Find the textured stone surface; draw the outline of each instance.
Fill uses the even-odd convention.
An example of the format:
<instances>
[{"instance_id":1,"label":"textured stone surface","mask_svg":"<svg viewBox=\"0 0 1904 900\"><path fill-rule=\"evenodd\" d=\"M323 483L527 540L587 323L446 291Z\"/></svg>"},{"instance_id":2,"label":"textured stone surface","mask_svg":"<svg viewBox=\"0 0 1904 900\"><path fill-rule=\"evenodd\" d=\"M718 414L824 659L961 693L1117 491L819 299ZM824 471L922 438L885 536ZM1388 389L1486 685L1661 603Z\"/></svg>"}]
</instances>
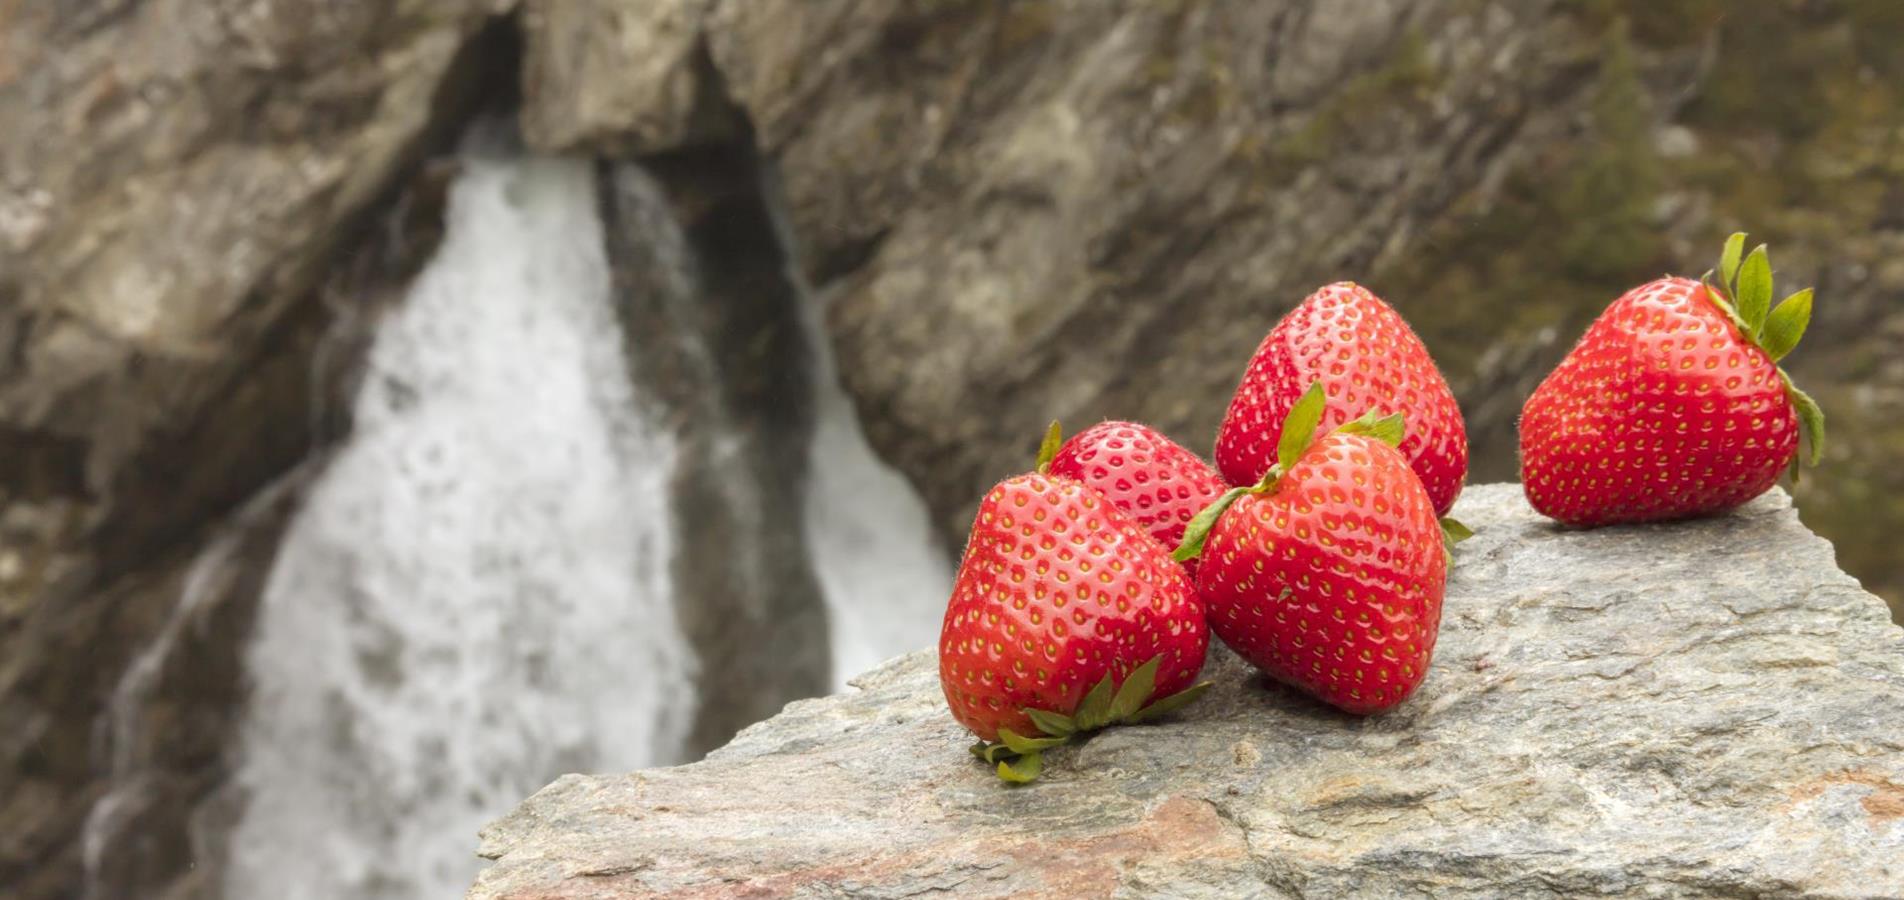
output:
<instances>
[{"instance_id":1,"label":"textured stone surface","mask_svg":"<svg viewBox=\"0 0 1904 900\"><path fill-rule=\"evenodd\" d=\"M521 12L525 42L523 127L537 149L553 152L584 150L609 155L662 152L732 132L734 123L717 92L703 48L700 26L710 0L530 0Z\"/></svg>"},{"instance_id":2,"label":"textured stone surface","mask_svg":"<svg viewBox=\"0 0 1904 900\"><path fill-rule=\"evenodd\" d=\"M1361 720L1337 713L1254 677L1228 652L1212 653L1213 692L1175 722L1103 733L1078 750L1053 752L1041 783L1008 790L963 751L969 739L946 715L929 652L902 657L861 678L855 693L795 704L696 765L619 775L564 777L484 832L481 853L498 860L469 893L474 898L615 897L674 891L690 896L905 896L942 890L993 896L1478 896L1531 895L1871 897L1904 895L1904 633L1889 623L1883 604L1834 566L1830 546L1801 527L1782 492L1720 519L1665 526L1563 532L1530 512L1513 485L1471 487L1455 512L1479 530L1459 551L1435 667L1420 693L1395 713Z\"/></svg>"}]
</instances>

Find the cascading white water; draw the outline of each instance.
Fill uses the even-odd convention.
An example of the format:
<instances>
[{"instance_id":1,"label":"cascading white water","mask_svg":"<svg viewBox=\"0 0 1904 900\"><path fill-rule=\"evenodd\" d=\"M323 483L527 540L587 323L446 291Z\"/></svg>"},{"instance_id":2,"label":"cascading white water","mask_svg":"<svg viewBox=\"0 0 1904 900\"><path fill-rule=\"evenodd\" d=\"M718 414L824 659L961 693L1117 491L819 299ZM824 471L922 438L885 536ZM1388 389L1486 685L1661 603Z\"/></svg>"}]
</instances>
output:
<instances>
[{"instance_id":1,"label":"cascading white water","mask_svg":"<svg viewBox=\"0 0 1904 900\"><path fill-rule=\"evenodd\" d=\"M814 349L816 417L804 511L812 562L828 607L834 690L844 689L848 680L887 658L935 644L951 582L951 568L936 541L925 503L902 475L878 458L867 442L851 400L840 384L831 350L820 328L821 311L810 291L801 290L809 305L803 324Z\"/></svg>"},{"instance_id":2,"label":"cascading white water","mask_svg":"<svg viewBox=\"0 0 1904 900\"><path fill-rule=\"evenodd\" d=\"M240 731L236 783L246 801L232 833L224 889L228 898L457 897L475 875L475 831L559 773L619 770L678 762L695 700L690 691L696 662L676 623L670 582L674 441L632 387L624 334L614 315L592 171L581 161L523 159L470 151L450 197L444 242L399 308L380 324L354 408L354 432L317 481L287 530L263 596L247 660L253 694ZM817 412L803 514L813 564L828 607L835 684L890 656L932 645L950 574L918 495L868 448L810 307ZM695 263L686 252L666 256L685 271Z\"/></svg>"},{"instance_id":3,"label":"cascading white water","mask_svg":"<svg viewBox=\"0 0 1904 900\"><path fill-rule=\"evenodd\" d=\"M889 657L935 645L951 580L950 566L936 543L924 503L905 479L873 454L863 435L851 402L837 383L830 364L819 366L818 411L805 511L812 561L828 607L835 691L844 688L848 680Z\"/></svg>"},{"instance_id":4,"label":"cascading white water","mask_svg":"<svg viewBox=\"0 0 1904 900\"><path fill-rule=\"evenodd\" d=\"M507 159L471 152L450 197L444 242L399 309L378 330L356 406L354 431L291 524L267 584L248 657L253 694L243 726L238 781L248 800L231 839L225 894L233 898L459 897L479 867L472 848L479 827L562 772L627 769L677 761L691 706L693 659L676 625L667 576L671 550L666 492L674 451L633 393L610 293L590 165L580 161Z\"/></svg>"}]
</instances>

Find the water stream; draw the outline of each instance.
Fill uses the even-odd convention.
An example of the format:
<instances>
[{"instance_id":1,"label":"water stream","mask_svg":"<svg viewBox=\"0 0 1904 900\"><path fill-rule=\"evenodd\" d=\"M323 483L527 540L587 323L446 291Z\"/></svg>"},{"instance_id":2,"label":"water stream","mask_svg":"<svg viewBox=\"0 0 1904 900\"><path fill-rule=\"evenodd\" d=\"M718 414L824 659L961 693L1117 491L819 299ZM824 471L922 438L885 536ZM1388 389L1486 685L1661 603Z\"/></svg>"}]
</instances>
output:
<instances>
[{"instance_id":1,"label":"water stream","mask_svg":"<svg viewBox=\"0 0 1904 900\"><path fill-rule=\"evenodd\" d=\"M679 451L630 376L628 353L641 353L639 334L625 347L613 310L591 165L470 150L450 197L444 241L401 305L378 328L354 411L354 429L290 524L262 598L248 659L252 696L240 730L235 781L246 801L230 840L224 890L228 897L458 897L476 873L475 834L482 825L564 771L619 771L680 761L695 702L691 689L698 660L682 637L668 577L673 544L667 486ZM829 615L836 682L880 659L930 644L949 573L917 496L869 451L820 345L813 463L804 516Z\"/></svg>"}]
</instances>

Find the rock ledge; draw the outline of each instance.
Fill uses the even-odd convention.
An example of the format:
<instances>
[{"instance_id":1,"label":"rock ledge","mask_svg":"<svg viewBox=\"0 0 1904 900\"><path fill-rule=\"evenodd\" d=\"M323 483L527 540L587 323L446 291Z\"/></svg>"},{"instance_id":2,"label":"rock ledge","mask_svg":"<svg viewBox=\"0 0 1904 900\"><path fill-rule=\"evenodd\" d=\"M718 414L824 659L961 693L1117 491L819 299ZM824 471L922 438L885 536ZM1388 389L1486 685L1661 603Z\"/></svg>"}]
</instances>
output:
<instances>
[{"instance_id":1,"label":"rock ledge","mask_svg":"<svg viewBox=\"0 0 1904 900\"><path fill-rule=\"evenodd\" d=\"M1435 668L1420 693L1396 713L1363 720L1339 714L1264 682L1219 648L1209 666L1219 687L1174 722L1105 733L1079 749L1053 752L1043 782L1008 790L963 752L969 738L945 715L930 652L906 655L860 678L857 693L795 703L698 764L615 776L565 776L483 832L481 855L493 859L470 898L581 898L677 893L694 896L903 896L934 891L986 896L1614 895L1867 897L1904 895L1904 632L1889 623L1884 605L1834 566L1831 546L1804 529L1779 491L1726 518L1677 525L1563 532L1531 513L1512 484L1470 487L1456 513L1479 531L1460 551Z\"/></svg>"}]
</instances>

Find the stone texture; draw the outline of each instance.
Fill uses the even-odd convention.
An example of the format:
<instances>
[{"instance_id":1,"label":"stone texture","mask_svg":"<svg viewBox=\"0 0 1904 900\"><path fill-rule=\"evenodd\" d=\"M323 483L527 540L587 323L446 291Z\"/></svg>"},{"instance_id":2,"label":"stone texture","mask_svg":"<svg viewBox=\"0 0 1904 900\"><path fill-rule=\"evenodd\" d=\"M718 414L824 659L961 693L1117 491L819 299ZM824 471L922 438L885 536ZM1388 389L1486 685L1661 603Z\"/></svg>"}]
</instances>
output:
<instances>
[{"instance_id":1,"label":"stone texture","mask_svg":"<svg viewBox=\"0 0 1904 900\"><path fill-rule=\"evenodd\" d=\"M701 26L709 0L529 0L522 13L525 46L523 127L537 149L550 152L588 151L606 155L653 154L735 133L736 121L717 93L703 46Z\"/></svg>"},{"instance_id":2,"label":"stone texture","mask_svg":"<svg viewBox=\"0 0 1904 900\"><path fill-rule=\"evenodd\" d=\"M1533 514L1511 484L1470 488L1455 512L1479 531L1459 552L1436 662L1421 692L1394 713L1360 720L1262 681L1225 650L1212 653L1213 692L1173 722L1103 733L1078 750L1053 752L1039 784L1008 790L963 751L970 739L946 715L929 651L902 657L859 679L857 692L794 704L696 765L619 775L563 777L484 832L481 853L496 860L469 893L472 898L679 896L902 896L939 891L981 896L1754 896L1875 897L1904 895L1904 633L1889 624L1883 604L1833 565L1831 546L1802 527L1781 491L1727 517L1673 525L1566 532Z\"/></svg>"}]
</instances>

